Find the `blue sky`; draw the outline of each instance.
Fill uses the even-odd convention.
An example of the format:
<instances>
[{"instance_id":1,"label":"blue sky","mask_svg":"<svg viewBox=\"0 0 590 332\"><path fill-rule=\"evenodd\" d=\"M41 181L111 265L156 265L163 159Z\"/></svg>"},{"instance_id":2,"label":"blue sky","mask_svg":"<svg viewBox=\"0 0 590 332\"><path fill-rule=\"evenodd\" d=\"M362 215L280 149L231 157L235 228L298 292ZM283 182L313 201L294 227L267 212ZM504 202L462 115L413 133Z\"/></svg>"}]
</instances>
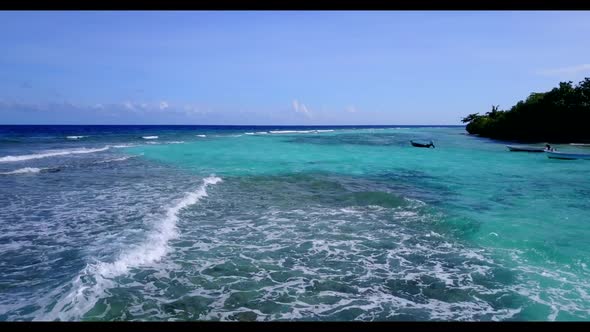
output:
<instances>
[{"instance_id":1,"label":"blue sky","mask_svg":"<svg viewBox=\"0 0 590 332\"><path fill-rule=\"evenodd\" d=\"M0 18L0 123L11 124L274 124L460 124L461 117L469 113L488 111L494 103L506 109L535 91L544 91L566 80L578 81L590 75L590 12L506 11L491 12L449 11L416 12L404 11L299 11L73 12L17 12L3 11Z\"/></svg>"}]
</instances>

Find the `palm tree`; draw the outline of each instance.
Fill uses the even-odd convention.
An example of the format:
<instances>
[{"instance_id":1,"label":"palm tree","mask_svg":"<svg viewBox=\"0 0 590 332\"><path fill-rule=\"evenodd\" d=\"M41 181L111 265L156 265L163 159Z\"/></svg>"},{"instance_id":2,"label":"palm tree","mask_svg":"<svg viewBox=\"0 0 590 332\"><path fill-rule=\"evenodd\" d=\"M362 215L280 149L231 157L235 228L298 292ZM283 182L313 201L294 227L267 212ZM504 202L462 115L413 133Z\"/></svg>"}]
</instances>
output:
<instances>
[{"instance_id":1,"label":"palm tree","mask_svg":"<svg viewBox=\"0 0 590 332\"><path fill-rule=\"evenodd\" d=\"M499 109L499 105L492 105L492 109L491 111L486 113L487 116L492 119L495 119L498 115L500 113Z\"/></svg>"},{"instance_id":2,"label":"palm tree","mask_svg":"<svg viewBox=\"0 0 590 332\"><path fill-rule=\"evenodd\" d=\"M472 113L474 114L470 114L461 120L463 123L467 123L472 121L479 117L480 116L479 113Z\"/></svg>"}]
</instances>

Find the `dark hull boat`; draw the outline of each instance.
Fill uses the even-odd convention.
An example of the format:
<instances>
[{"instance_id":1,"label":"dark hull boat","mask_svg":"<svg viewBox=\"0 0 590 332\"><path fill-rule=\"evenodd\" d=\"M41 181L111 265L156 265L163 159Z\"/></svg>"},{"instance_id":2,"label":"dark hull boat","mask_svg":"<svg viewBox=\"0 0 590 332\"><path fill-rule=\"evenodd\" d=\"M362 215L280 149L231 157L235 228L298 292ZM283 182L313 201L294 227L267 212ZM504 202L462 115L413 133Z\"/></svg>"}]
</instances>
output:
<instances>
[{"instance_id":1,"label":"dark hull boat","mask_svg":"<svg viewBox=\"0 0 590 332\"><path fill-rule=\"evenodd\" d=\"M432 141L429 143L419 143L412 141L410 141L411 145L415 147L430 148L430 147L434 148L435 147Z\"/></svg>"}]
</instances>

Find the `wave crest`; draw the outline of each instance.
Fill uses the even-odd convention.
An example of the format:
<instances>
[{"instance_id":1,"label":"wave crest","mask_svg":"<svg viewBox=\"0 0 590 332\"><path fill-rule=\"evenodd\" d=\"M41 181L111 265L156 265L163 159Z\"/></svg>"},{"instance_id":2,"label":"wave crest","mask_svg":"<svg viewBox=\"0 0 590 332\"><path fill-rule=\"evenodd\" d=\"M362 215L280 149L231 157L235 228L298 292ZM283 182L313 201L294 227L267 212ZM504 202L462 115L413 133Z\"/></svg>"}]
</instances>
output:
<instances>
[{"instance_id":1,"label":"wave crest","mask_svg":"<svg viewBox=\"0 0 590 332\"><path fill-rule=\"evenodd\" d=\"M43 169L41 168L25 167L13 171L7 172L0 172L0 175L6 175L19 174L34 173L38 173Z\"/></svg>"},{"instance_id":2,"label":"wave crest","mask_svg":"<svg viewBox=\"0 0 590 332\"><path fill-rule=\"evenodd\" d=\"M66 150L50 151L42 153L24 155L12 156L8 156L0 157L0 162L13 162L24 161L28 160L45 158L49 157L76 154L82 154L98 152L104 151L109 149L109 146L106 146L102 148L84 148L72 150Z\"/></svg>"},{"instance_id":3,"label":"wave crest","mask_svg":"<svg viewBox=\"0 0 590 332\"><path fill-rule=\"evenodd\" d=\"M68 320L73 319L78 320L96 304L98 300L104 296L104 291L115 285L113 278L126 274L133 268L152 264L161 260L170 250L168 242L178 236L177 223L179 219L179 212L183 209L196 203L202 198L207 196L206 187L223 181L220 177L210 176L202 180L203 184L195 191L187 194L180 200L168 208L163 219L155 225L154 229L149 233L146 240L135 247L122 253L114 262L100 262L96 264L89 264L72 282L73 289L64 297L59 300L50 312L46 313L40 320ZM87 284L94 280L94 284Z\"/></svg>"}]
</instances>

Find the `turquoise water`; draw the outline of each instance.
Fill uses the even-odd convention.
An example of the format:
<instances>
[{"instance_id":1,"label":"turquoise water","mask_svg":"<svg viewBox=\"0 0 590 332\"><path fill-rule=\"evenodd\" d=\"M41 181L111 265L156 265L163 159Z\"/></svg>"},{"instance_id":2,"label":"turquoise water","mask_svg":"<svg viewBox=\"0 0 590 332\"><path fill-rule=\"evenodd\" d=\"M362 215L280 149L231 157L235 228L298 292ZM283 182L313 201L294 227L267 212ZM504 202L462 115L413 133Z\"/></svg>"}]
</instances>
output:
<instances>
[{"instance_id":1,"label":"turquoise water","mask_svg":"<svg viewBox=\"0 0 590 332\"><path fill-rule=\"evenodd\" d=\"M590 161L551 160L542 153L509 153L503 142L468 136L462 127L315 128L155 128L92 130L85 138L66 141L63 133L5 133L0 144L0 197L6 204L0 215L5 234L0 235L0 289L0 319L7 320L588 320L590 316L589 274L590 234ZM435 141L435 149L413 148L408 142L412 140ZM590 149L556 144L558 151L585 151ZM159 136L151 141L140 136Z\"/></svg>"}]
</instances>

